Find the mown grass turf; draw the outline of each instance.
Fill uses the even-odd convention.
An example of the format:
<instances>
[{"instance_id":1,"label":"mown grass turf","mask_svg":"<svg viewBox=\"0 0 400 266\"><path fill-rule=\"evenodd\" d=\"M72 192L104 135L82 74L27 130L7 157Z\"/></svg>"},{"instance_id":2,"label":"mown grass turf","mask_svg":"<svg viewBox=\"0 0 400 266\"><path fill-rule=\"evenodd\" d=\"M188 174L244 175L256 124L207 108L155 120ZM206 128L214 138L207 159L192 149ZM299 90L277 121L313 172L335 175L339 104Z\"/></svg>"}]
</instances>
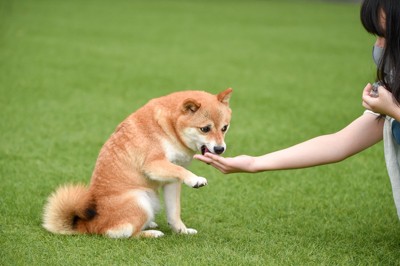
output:
<instances>
[{"instance_id":1,"label":"mown grass turf","mask_svg":"<svg viewBox=\"0 0 400 266\"><path fill-rule=\"evenodd\" d=\"M200 232L194 236L173 235L166 224L163 211L158 217L158 223L167 236L161 239L131 240L113 240L97 236L62 236L49 234L41 226L42 209L47 196L59 185L69 182L83 182L88 183L99 149L120 121L151 98L179 90L198 89L215 93L232 86L234 92L231 102L233 117L231 128L226 140L228 145L227 157L243 153L256 155L283 148L314 136L337 131L362 113L361 94L363 86L375 78L371 50L374 39L363 30L359 21L359 5L316 1L77 1L0 1L0 214L0 265L119 265L128 264L161 265L293 265L331 264L335 265L398 264L400 259L400 229L385 168L381 144L339 164L310 169L224 176L215 170L198 162L192 164L191 171L208 178L209 186L198 190L184 188L182 199L184 222Z\"/></svg>"}]
</instances>

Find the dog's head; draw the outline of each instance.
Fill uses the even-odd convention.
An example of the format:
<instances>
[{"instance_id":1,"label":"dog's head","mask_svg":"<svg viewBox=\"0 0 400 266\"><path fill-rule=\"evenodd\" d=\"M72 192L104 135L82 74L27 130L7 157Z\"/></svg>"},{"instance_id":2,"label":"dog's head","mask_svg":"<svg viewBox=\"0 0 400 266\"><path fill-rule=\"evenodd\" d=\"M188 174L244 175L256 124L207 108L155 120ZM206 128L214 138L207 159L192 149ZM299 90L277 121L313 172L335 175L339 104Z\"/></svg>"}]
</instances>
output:
<instances>
[{"instance_id":1,"label":"dog's head","mask_svg":"<svg viewBox=\"0 0 400 266\"><path fill-rule=\"evenodd\" d=\"M181 139L188 148L195 152L200 152L203 154L209 152L217 154L222 154L226 149L226 145L224 139L225 135L229 128L231 117L231 110L229 107L229 101L232 91L231 87L221 93L214 95L204 92L196 92L184 99L181 110L182 114L177 122L178 133Z\"/></svg>"}]
</instances>

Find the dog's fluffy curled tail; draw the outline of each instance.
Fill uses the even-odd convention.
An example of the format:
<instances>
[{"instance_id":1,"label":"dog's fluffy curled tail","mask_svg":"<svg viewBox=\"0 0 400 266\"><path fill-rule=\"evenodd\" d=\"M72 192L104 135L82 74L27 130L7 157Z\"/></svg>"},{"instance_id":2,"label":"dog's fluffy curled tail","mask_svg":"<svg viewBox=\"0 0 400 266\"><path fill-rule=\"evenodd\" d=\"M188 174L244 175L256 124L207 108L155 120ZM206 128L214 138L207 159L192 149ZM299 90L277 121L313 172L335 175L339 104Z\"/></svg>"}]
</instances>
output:
<instances>
[{"instance_id":1,"label":"dog's fluffy curled tail","mask_svg":"<svg viewBox=\"0 0 400 266\"><path fill-rule=\"evenodd\" d=\"M76 220L85 219L85 211L87 211L89 200L89 193L87 187L83 185L66 185L57 189L48 199L47 203L44 208L43 223L43 227L47 230L53 233L64 234L84 233L76 227Z\"/></svg>"}]
</instances>

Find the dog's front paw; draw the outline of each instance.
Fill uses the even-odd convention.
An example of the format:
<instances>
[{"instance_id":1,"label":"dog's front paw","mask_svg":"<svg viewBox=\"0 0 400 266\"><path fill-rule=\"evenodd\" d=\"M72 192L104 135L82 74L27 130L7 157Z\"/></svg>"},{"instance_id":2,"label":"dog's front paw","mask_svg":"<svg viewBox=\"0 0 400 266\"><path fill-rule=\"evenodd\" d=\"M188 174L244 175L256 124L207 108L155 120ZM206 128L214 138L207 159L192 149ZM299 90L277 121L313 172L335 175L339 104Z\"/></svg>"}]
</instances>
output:
<instances>
[{"instance_id":1,"label":"dog's front paw","mask_svg":"<svg viewBox=\"0 0 400 266\"><path fill-rule=\"evenodd\" d=\"M178 231L176 231L176 233L181 234L192 235L197 234L197 230L196 229L188 228L184 228Z\"/></svg>"},{"instance_id":2,"label":"dog's front paw","mask_svg":"<svg viewBox=\"0 0 400 266\"><path fill-rule=\"evenodd\" d=\"M207 185L207 179L206 179L203 177L196 176L194 177L193 177L184 181L187 186L194 188L199 188L204 186Z\"/></svg>"},{"instance_id":3,"label":"dog's front paw","mask_svg":"<svg viewBox=\"0 0 400 266\"><path fill-rule=\"evenodd\" d=\"M186 234L190 235L197 234L197 230L195 229L190 228L186 228L186 227L183 223L179 223L181 224L170 225L172 229L175 233L182 234Z\"/></svg>"}]
</instances>

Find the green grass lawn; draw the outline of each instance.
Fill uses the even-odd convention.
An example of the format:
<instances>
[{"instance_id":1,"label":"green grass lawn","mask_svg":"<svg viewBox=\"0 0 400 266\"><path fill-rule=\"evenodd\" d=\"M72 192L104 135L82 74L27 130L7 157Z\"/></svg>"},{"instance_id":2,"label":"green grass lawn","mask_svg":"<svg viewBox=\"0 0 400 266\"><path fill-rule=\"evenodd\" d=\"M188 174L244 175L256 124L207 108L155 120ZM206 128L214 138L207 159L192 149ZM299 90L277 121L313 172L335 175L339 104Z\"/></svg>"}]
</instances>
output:
<instances>
[{"instance_id":1,"label":"green grass lawn","mask_svg":"<svg viewBox=\"0 0 400 266\"><path fill-rule=\"evenodd\" d=\"M196 161L191 164L191 171L208 178L209 186L196 190L185 187L182 196L182 216L187 225L200 231L196 236L174 235L167 225L164 212L160 213L157 221L167 236L159 239L114 240L98 236L62 236L50 234L41 227L42 208L48 195L59 185L69 182L89 182L99 149L121 120L152 98L179 90L196 89L216 93L228 87L235 89L231 101L234 116L227 138L227 157L244 153L256 155L280 149L315 136L339 130L362 113L361 92L367 82L373 81L375 72L371 55L374 38L364 31L359 20L359 4L339 3L324 1L166 1L50 0L24 1L2 0L0 7L0 265L331 265L391 265L400 263L400 228L384 163L382 143L339 164L307 169L249 174L224 175L208 166Z\"/></svg>"}]
</instances>

